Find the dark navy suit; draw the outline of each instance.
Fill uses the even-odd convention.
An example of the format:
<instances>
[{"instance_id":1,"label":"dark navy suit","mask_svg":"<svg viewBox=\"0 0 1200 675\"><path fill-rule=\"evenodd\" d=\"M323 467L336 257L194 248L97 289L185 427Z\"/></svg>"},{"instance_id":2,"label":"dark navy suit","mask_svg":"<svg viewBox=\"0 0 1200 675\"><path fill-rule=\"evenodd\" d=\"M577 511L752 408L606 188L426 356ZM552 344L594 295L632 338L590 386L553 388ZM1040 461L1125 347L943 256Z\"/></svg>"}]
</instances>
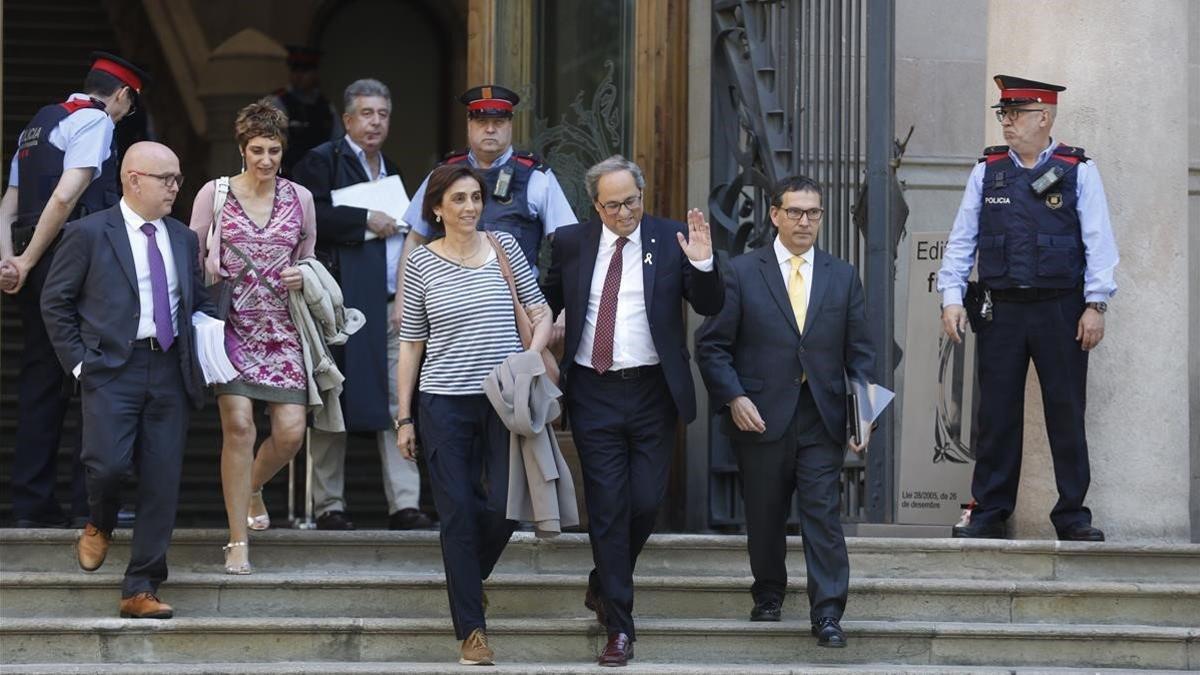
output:
<instances>
[{"instance_id":1,"label":"dark navy suit","mask_svg":"<svg viewBox=\"0 0 1200 675\"><path fill-rule=\"evenodd\" d=\"M867 383L874 359L865 324L863 289L854 267L820 250L814 250L812 285L803 330L798 327L774 248L767 246L733 259L726 273L726 302L720 314L705 321L696 334L697 362L714 407L723 410L722 428L732 441L737 456L745 508L751 565L755 580L752 592L756 602L782 601L786 590L786 523L793 494L799 489L811 619L842 617L847 599L849 565L840 519L839 480L845 454L847 378ZM727 404L743 394L754 403L765 423L765 433L740 431L733 423Z\"/></svg>"},{"instance_id":2,"label":"dark navy suit","mask_svg":"<svg viewBox=\"0 0 1200 675\"><path fill-rule=\"evenodd\" d=\"M138 477L137 520L121 596L154 591L167 576L166 553L174 524L190 410L203 405L205 385L193 347L192 313L198 311L215 315L200 274L197 237L185 225L169 217L163 218L177 275L179 298L175 330L178 335L168 351L153 351L136 341L140 312L138 284L129 236L119 205L67 224L45 283L41 302L47 330L62 367L69 372L82 362L83 460L86 468L92 524L107 533L115 527L122 477L136 466Z\"/></svg>"},{"instance_id":3,"label":"dark navy suit","mask_svg":"<svg viewBox=\"0 0 1200 675\"><path fill-rule=\"evenodd\" d=\"M603 225L599 220L562 227L555 232L551 265L544 280L544 293L555 313L566 310L566 331L563 370L568 416L583 470L594 565L588 587L604 604L609 634L624 633L634 639L632 574L639 553L651 533L665 492L678 419L691 422L696 416L694 386L690 369L682 302L686 299L699 314L712 315L721 310L723 290L719 267L704 273L694 268L676 241L676 232L687 232L685 224L645 215L640 224L641 246L649 264L642 264L646 319L660 366L602 374L575 362L584 327Z\"/></svg>"}]
</instances>

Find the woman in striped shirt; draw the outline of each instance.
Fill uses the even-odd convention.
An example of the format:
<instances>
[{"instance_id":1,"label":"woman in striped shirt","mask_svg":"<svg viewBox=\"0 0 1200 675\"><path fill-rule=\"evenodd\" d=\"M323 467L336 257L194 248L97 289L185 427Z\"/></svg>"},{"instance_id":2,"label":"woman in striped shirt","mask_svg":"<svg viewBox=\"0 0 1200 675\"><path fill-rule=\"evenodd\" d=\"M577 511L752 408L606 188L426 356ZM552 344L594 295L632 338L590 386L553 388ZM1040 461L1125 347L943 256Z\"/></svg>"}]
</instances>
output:
<instances>
[{"instance_id":1,"label":"woman in striped shirt","mask_svg":"<svg viewBox=\"0 0 1200 675\"><path fill-rule=\"evenodd\" d=\"M476 170L462 163L438 167L430 174L422 207L423 216L444 235L412 251L404 265L398 382L398 446L403 456L412 460L416 454L411 395L420 370L418 413L425 458L441 523L441 539L450 606L457 638L462 641L460 664L491 665L494 656L488 644L481 590L518 523L506 519L509 433L484 395L483 379L508 356L524 349L517 329L511 293L486 233L477 230L486 193L485 180ZM546 303L515 239L506 233L496 233L514 273L518 298L534 319L535 329L529 349L539 352L547 343L551 333L550 312L538 309Z\"/></svg>"}]
</instances>

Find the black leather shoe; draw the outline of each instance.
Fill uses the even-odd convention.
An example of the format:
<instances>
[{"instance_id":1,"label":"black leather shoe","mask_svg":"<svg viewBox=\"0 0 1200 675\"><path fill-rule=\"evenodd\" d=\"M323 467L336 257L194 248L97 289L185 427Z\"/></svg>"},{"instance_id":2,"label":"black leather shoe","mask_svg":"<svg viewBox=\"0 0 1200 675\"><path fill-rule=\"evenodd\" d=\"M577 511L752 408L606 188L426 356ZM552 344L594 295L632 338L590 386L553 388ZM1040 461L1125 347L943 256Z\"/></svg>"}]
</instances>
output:
<instances>
[{"instance_id":1,"label":"black leather shoe","mask_svg":"<svg viewBox=\"0 0 1200 675\"><path fill-rule=\"evenodd\" d=\"M388 530L406 530L425 529L432 526L432 521L426 514L415 508L406 508L397 511L389 515L388 522Z\"/></svg>"},{"instance_id":2,"label":"black leather shoe","mask_svg":"<svg viewBox=\"0 0 1200 675\"><path fill-rule=\"evenodd\" d=\"M993 523L983 522L976 523L972 523L964 526L955 525L952 529L952 538L959 538L982 539L1006 539L1006 530L1004 522L997 522Z\"/></svg>"},{"instance_id":3,"label":"black leather shoe","mask_svg":"<svg viewBox=\"0 0 1200 675\"><path fill-rule=\"evenodd\" d=\"M609 636L607 643L598 660L598 665L612 667L626 666L628 662L634 655L633 642L626 633L618 633Z\"/></svg>"},{"instance_id":4,"label":"black leather shoe","mask_svg":"<svg viewBox=\"0 0 1200 675\"><path fill-rule=\"evenodd\" d=\"M750 614L750 621L755 622L777 622L781 620L781 602L776 600L766 600L761 602L756 603Z\"/></svg>"},{"instance_id":5,"label":"black leather shoe","mask_svg":"<svg viewBox=\"0 0 1200 675\"><path fill-rule=\"evenodd\" d=\"M320 515L316 520L316 525L318 530L355 530L354 525L343 511L329 511Z\"/></svg>"},{"instance_id":6,"label":"black leather shoe","mask_svg":"<svg viewBox=\"0 0 1200 675\"><path fill-rule=\"evenodd\" d=\"M818 638L818 645L823 647L842 648L847 646L847 640L844 631L840 626L839 621L831 617L822 617L812 624L811 633Z\"/></svg>"},{"instance_id":7,"label":"black leather shoe","mask_svg":"<svg viewBox=\"0 0 1200 675\"><path fill-rule=\"evenodd\" d=\"M1059 541L1080 541L1101 542L1105 541L1105 535L1101 530L1088 524L1078 523L1057 532Z\"/></svg>"},{"instance_id":8,"label":"black leather shoe","mask_svg":"<svg viewBox=\"0 0 1200 675\"><path fill-rule=\"evenodd\" d=\"M606 615L603 601L598 592L594 592L590 584L586 590L584 602L585 607L595 613L596 619L600 626L607 627Z\"/></svg>"}]
</instances>

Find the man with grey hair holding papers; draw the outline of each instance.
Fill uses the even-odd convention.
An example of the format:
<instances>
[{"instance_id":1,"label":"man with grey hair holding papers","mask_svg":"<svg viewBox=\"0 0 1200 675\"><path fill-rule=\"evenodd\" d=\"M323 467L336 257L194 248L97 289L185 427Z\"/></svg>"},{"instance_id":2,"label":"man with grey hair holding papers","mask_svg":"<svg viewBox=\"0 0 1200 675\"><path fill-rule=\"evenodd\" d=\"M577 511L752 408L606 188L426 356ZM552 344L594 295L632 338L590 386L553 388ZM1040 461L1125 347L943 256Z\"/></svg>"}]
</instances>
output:
<instances>
[{"instance_id":1,"label":"man with grey hair holding papers","mask_svg":"<svg viewBox=\"0 0 1200 675\"><path fill-rule=\"evenodd\" d=\"M345 88L343 122L347 132L345 138L321 144L306 154L293 169L293 179L312 191L317 211L317 257L329 268L340 284L346 305L360 309L366 317L366 325L335 353L346 379L341 400L347 431L375 431L383 469L384 488L389 504L389 529L427 528L432 522L418 509L420 481L417 465L402 459L397 449L393 424L398 352L398 323L388 321L397 290L395 273L403 246L404 228L391 216L380 210L335 204L335 190L400 175L398 167L381 153L382 146L388 135L392 102L389 89L376 79L360 79ZM312 430L311 449L314 465L313 497L318 529L347 530L355 528L346 512L344 493L345 434Z\"/></svg>"}]
</instances>

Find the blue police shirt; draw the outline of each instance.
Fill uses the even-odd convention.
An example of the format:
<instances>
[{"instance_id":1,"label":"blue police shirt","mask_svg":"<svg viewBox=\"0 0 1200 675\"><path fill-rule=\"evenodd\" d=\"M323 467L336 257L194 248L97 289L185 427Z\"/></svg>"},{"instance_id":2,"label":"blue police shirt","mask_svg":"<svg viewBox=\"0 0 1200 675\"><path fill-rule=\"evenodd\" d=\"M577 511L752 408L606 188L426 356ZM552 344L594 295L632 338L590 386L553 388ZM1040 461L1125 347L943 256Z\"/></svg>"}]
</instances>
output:
<instances>
[{"instance_id":1,"label":"blue police shirt","mask_svg":"<svg viewBox=\"0 0 1200 675\"><path fill-rule=\"evenodd\" d=\"M543 227L543 236L551 234L559 227L579 222L551 169L543 171L533 171L529 179L526 197L532 216L540 220ZM403 218L412 230L428 238L432 231L429 223L425 221L421 214L428 179L428 175L411 199L410 205ZM514 149L510 146L492 165L496 167L507 162L512 155ZM472 167L479 168L473 151L468 153L467 160Z\"/></svg>"},{"instance_id":2,"label":"blue police shirt","mask_svg":"<svg viewBox=\"0 0 1200 675\"><path fill-rule=\"evenodd\" d=\"M94 168L93 181L101 175L103 162L109 157L114 129L114 125L110 117L104 111L97 108L83 108L65 117L50 133L48 137L50 144L64 152L63 165L64 170L75 168ZM17 157L15 153L10 164L9 187L19 186L19 177ZM67 100L89 99L90 97L82 93L74 93Z\"/></svg>"},{"instance_id":3,"label":"blue police shirt","mask_svg":"<svg viewBox=\"0 0 1200 675\"><path fill-rule=\"evenodd\" d=\"M1077 165L1077 209L1085 251L1084 294L1086 302L1106 302L1116 293L1115 270L1119 258L1111 226L1106 197L1098 169L1092 160ZM956 216L938 275L937 287L943 298L942 306L962 304L967 281L975 262L979 227L979 217L982 205L982 186L986 163L980 161L970 174L961 204ZM1058 143L1052 138L1047 148L1040 152L1033 168L1037 168L1049 158ZM1010 147L1009 156L1017 165L1022 166L1019 156Z\"/></svg>"}]
</instances>

